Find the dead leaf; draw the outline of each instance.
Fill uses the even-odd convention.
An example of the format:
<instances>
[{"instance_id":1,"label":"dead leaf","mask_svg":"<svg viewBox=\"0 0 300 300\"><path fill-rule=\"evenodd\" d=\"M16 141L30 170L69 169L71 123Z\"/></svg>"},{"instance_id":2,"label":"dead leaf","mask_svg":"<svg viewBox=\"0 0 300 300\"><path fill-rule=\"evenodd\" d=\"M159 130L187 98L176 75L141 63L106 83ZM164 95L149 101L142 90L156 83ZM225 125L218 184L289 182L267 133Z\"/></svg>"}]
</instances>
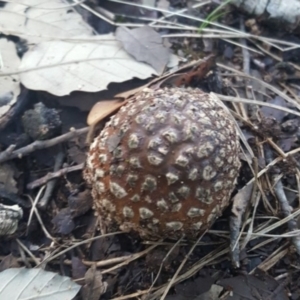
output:
<instances>
[{"instance_id":1,"label":"dead leaf","mask_svg":"<svg viewBox=\"0 0 300 300\"><path fill-rule=\"evenodd\" d=\"M72 160L74 162L77 164L80 164L85 162L86 160L86 153L81 148L76 145L72 145L67 151L69 156Z\"/></svg>"},{"instance_id":2,"label":"dead leaf","mask_svg":"<svg viewBox=\"0 0 300 300\"><path fill-rule=\"evenodd\" d=\"M224 288L218 285L214 284L213 284L210 289L210 290L202 294L195 298L195 300L218 300L221 298L219 297Z\"/></svg>"},{"instance_id":3,"label":"dead leaf","mask_svg":"<svg viewBox=\"0 0 300 300\"><path fill-rule=\"evenodd\" d=\"M91 126L92 125L96 124L117 110L126 103L123 102L125 101L115 100L108 100L106 101L102 101L98 102L94 105L89 113L87 120L87 124Z\"/></svg>"},{"instance_id":4,"label":"dead leaf","mask_svg":"<svg viewBox=\"0 0 300 300\"><path fill-rule=\"evenodd\" d=\"M282 122L283 118L285 117L287 113L283 111L269 107L262 107L260 110L264 117L269 118L275 118L278 122ZM287 108L287 103L282 97L278 96L277 96L274 98L267 102L273 104L280 106L284 108Z\"/></svg>"},{"instance_id":5,"label":"dead leaf","mask_svg":"<svg viewBox=\"0 0 300 300\"><path fill-rule=\"evenodd\" d=\"M70 195L68 198L68 203L70 211L71 214L73 218L80 216L84 214L90 209L92 208L93 200L90 191L86 190L84 191L79 193L75 195Z\"/></svg>"},{"instance_id":6,"label":"dead leaf","mask_svg":"<svg viewBox=\"0 0 300 300\"><path fill-rule=\"evenodd\" d=\"M167 86L175 86L188 85L195 81L199 81L204 78L211 68L215 61L215 55L211 55L201 60L195 61L186 65L175 71L170 72L163 76L154 79L147 84L137 88L117 94L115 97L127 99L136 95L147 87L155 89ZM87 121L88 125L94 125L103 120L107 116L111 114L127 103L126 100L122 102L118 100L113 100L109 101L103 101L96 103L90 112Z\"/></svg>"},{"instance_id":7,"label":"dead leaf","mask_svg":"<svg viewBox=\"0 0 300 300\"><path fill-rule=\"evenodd\" d=\"M11 268L0 273L0 299L57 299L70 300L74 298L80 290L81 286L74 282L68 277L60 275L54 272L46 271L42 268L29 269L25 268Z\"/></svg>"},{"instance_id":8,"label":"dead leaf","mask_svg":"<svg viewBox=\"0 0 300 300\"><path fill-rule=\"evenodd\" d=\"M139 28L133 29L131 30L125 27L121 27L117 28L116 33L116 37L123 45L126 51L134 57L139 61L144 62L150 65L155 69L158 74L162 74L168 62L170 57L170 53L169 49L163 46L162 38L154 29L149 26L144 26Z\"/></svg>"},{"instance_id":9,"label":"dead leaf","mask_svg":"<svg viewBox=\"0 0 300 300\"><path fill-rule=\"evenodd\" d=\"M176 295L168 295L165 300L198 300L198 297L207 292L210 291L211 288L214 281L213 277L208 276L206 277L199 277L193 281L189 282L181 283L175 286Z\"/></svg>"},{"instance_id":10,"label":"dead leaf","mask_svg":"<svg viewBox=\"0 0 300 300\"><path fill-rule=\"evenodd\" d=\"M75 223L74 222L69 208L65 208L61 210L60 211L52 220L53 225L54 224L56 232L62 234L66 235L72 232L75 227Z\"/></svg>"},{"instance_id":11,"label":"dead leaf","mask_svg":"<svg viewBox=\"0 0 300 300\"><path fill-rule=\"evenodd\" d=\"M25 71L20 74L22 84L32 90L42 90L58 96L66 95L74 91L83 91L96 92L106 89L109 83L114 82L122 82L136 77L141 79L145 79L156 74L155 70L146 64L138 62L124 51L121 43L117 41L113 35L109 34L90 38L90 42L77 42L55 41L43 42L37 45L26 53L23 57L21 62L20 71Z\"/></svg>"},{"instance_id":12,"label":"dead leaf","mask_svg":"<svg viewBox=\"0 0 300 300\"><path fill-rule=\"evenodd\" d=\"M186 85L190 84L192 79L198 78L196 80L201 80L209 71L215 61L215 55L211 55L200 60L194 61L182 66L178 69L174 71L171 71L160 77L154 79L147 84L137 88L127 91L115 95L116 98L122 98L126 99L136 94L146 88L152 88L154 89L169 86L180 86L186 83Z\"/></svg>"},{"instance_id":13,"label":"dead leaf","mask_svg":"<svg viewBox=\"0 0 300 300\"><path fill-rule=\"evenodd\" d=\"M0 165L0 188L5 190L8 193L17 194L18 192L17 186L16 188L17 183L15 179L18 175L18 173L16 167L11 163L4 163Z\"/></svg>"},{"instance_id":14,"label":"dead leaf","mask_svg":"<svg viewBox=\"0 0 300 300\"><path fill-rule=\"evenodd\" d=\"M95 266L93 266L86 272L85 277L85 284L82 289L82 293L83 299L95 300L99 299L101 295L105 293L107 288L107 282L103 282L102 280L102 276L101 272L96 270Z\"/></svg>"},{"instance_id":15,"label":"dead leaf","mask_svg":"<svg viewBox=\"0 0 300 300\"><path fill-rule=\"evenodd\" d=\"M5 118L5 116L16 103L19 95L21 91L20 83L20 79L18 74L13 74L15 75L3 76L0 77L0 125L1 123L1 119ZM10 72L17 70L20 64L20 59L17 54L16 48L14 43L4 38L3 37L0 41L1 65L0 67L1 73Z\"/></svg>"},{"instance_id":16,"label":"dead leaf","mask_svg":"<svg viewBox=\"0 0 300 300\"><path fill-rule=\"evenodd\" d=\"M72 264L72 278L75 279L79 279L84 278L85 274L87 270L87 267L83 264L82 259L78 258L79 257L72 256L71 262Z\"/></svg>"},{"instance_id":17,"label":"dead leaf","mask_svg":"<svg viewBox=\"0 0 300 300\"><path fill-rule=\"evenodd\" d=\"M217 57L213 54L206 57L198 63L193 66L192 69L178 77L174 82L175 85L180 87L181 86L185 86L194 85L201 81L207 74L215 63L215 58Z\"/></svg>"},{"instance_id":18,"label":"dead leaf","mask_svg":"<svg viewBox=\"0 0 300 300\"><path fill-rule=\"evenodd\" d=\"M231 278L226 279L222 279L217 283L227 289L229 288L231 290L232 294L230 298L232 300L239 300L243 299L252 300L262 299L283 300L287 300L289 299L286 292L283 287L278 290L279 284L275 279L264 272L258 269L257 268L254 275L242 275Z\"/></svg>"},{"instance_id":19,"label":"dead leaf","mask_svg":"<svg viewBox=\"0 0 300 300\"><path fill-rule=\"evenodd\" d=\"M150 85L149 84L145 84L147 85L144 85L140 87L139 87L123 92L120 93L114 96L117 98L122 98L126 99L130 97L131 96L132 96L141 91L145 88L146 88Z\"/></svg>"},{"instance_id":20,"label":"dead leaf","mask_svg":"<svg viewBox=\"0 0 300 300\"><path fill-rule=\"evenodd\" d=\"M19 268L20 266L16 257L11 254L5 256L2 260L0 264L0 272L1 272L7 269L14 268Z\"/></svg>"},{"instance_id":21,"label":"dead leaf","mask_svg":"<svg viewBox=\"0 0 300 300\"><path fill-rule=\"evenodd\" d=\"M89 25L84 22L80 14L77 13L75 9L68 5L68 1L56 0L47 1L41 0L26 0L26 5L23 0L18 2L16 1L11 1L4 6L0 8L0 31L4 34L9 35L11 34L25 39L31 44L36 43L50 39L68 38L83 35L92 35L93 30Z\"/></svg>"}]
</instances>

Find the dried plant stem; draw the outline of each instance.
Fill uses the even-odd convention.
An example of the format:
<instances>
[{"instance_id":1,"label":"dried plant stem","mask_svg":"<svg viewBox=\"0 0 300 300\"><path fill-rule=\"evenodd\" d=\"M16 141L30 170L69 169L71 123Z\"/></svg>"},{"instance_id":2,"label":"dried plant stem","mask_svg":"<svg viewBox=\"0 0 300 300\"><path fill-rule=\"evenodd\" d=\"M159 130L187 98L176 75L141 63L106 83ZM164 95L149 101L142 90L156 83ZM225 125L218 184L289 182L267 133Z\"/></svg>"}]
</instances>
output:
<instances>
[{"instance_id":1,"label":"dried plant stem","mask_svg":"<svg viewBox=\"0 0 300 300\"><path fill-rule=\"evenodd\" d=\"M177 242L173 244L173 245L168 252L162 261L160 265L159 271L158 272L149 289L149 295L151 291L152 290L154 285L158 279L162 269L164 263L169 256L176 247L180 244L184 237L183 235Z\"/></svg>"},{"instance_id":2,"label":"dried plant stem","mask_svg":"<svg viewBox=\"0 0 300 300\"><path fill-rule=\"evenodd\" d=\"M28 184L27 184L26 188L29 189L33 189L45 184L52 179L55 178L61 177L67 174L75 171L79 171L83 169L84 167L84 163L79 164L74 166L64 168L59 170L55 172L51 172L44 176Z\"/></svg>"},{"instance_id":3,"label":"dried plant stem","mask_svg":"<svg viewBox=\"0 0 300 300\"><path fill-rule=\"evenodd\" d=\"M55 138L43 141L36 141L22 148L15 150L14 150L13 146L8 147L6 150L0 153L0 163L16 158L21 158L37 150L39 150L51 147L60 143L62 143L69 140L73 138L87 133L89 129L89 127L85 127L77 130L73 129L69 132Z\"/></svg>"},{"instance_id":4,"label":"dried plant stem","mask_svg":"<svg viewBox=\"0 0 300 300\"><path fill-rule=\"evenodd\" d=\"M28 220L27 225L27 235L28 233L29 228L33 215L34 212L36 216L41 226L41 227L45 234L45 236L53 241L55 241L55 240L50 234L47 230L43 223L43 222L37 209L36 206L42 194L45 187L44 185L39 191L34 201L32 199L29 195L28 197L32 204L32 206Z\"/></svg>"},{"instance_id":5,"label":"dried plant stem","mask_svg":"<svg viewBox=\"0 0 300 300\"><path fill-rule=\"evenodd\" d=\"M130 262L135 260L145 255L158 246L158 244L155 244L149 247L145 250L138 253L132 255L132 257L121 263L109 269L102 271L102 275L103 274L109 273L121 267L129 264Z\"/></svg>"},{"instance_id":6,"label":"dried plant stem","mask_svg":"<svg viewBox=\"0 0 300 300\"><path fill-rule=\"evenodd\" d=\"M289 204L285 194L281 180L280 180L275 184L274 188L277 198L281 206L282 212L285 217L287 217L291 215L292 208ZM292 241L295 247L298 254L300 254L300 235L295 235L297 236L292 237ZM288 226L291 231L293 231L298 230L297 223L295 219L292 219L288 221ZM275 178L272 179L275 181Z\"/></svg>"},{"instance_id":7,"label":"dried plant stem","mask_svg":"<svg viewBox=\"0 0 300 300\"><path fill-rule=\"evenodd\" d=\"M39 259L35 257L29 249L18 239L16 239L16 241L21 248L22 248L24 252L26 252L35 264L38 265L40 263Z\"/></svg>"},{"instance_id":8,"label":"dried plant stem","mask_svg":"<svg viewBox=\"0 0 300 300\"><path fill-rule=\"evenodd\" d=\"M102 235L101 235L91 238L75 243L71 246L51 256L49 256L43 260L40 264L43 264L48 263L53 260L57 258L75 248L82 245L89 243L98 239L104 238L109 236L118 235L116 234L120 234L124 233L119 231L117 232L110 233ZM37 267L39 267L38 265Z\"/></svg>"},{"instance_id":9,"label":"dried plant stem","mask_svg":"<svg viewBox=\"0 0 300 300\"><path fill-rule=\"evenodd\" d=\"M55 187L57 180L55 179L53 179L47 183L44 195L43 196L40 200L38 204L38 207L41 209L45 209L47 206L52 194ZM63 164L64 156L65 158L64 152L60 151L57 155L55 159L54 170L54 172L59 170L62 164Z\"/></svg>"},{"instance_id":10,"label":"dried plant stem","mask_svg":"<svg viewBox=\"0 0 300 300\"><path fill-rule=\"evenodd\" d=\"M190 249L190 250L176 271L174 275L169 283L165 289L164 293L163 294L160 299L160 300L164 300L168 293L170 289L174 284L180 272L186 263L188 259L194 250L197 245L197 244L202 238L206 232L206 230L197 240Z\"/></svg>"}]
</instances>

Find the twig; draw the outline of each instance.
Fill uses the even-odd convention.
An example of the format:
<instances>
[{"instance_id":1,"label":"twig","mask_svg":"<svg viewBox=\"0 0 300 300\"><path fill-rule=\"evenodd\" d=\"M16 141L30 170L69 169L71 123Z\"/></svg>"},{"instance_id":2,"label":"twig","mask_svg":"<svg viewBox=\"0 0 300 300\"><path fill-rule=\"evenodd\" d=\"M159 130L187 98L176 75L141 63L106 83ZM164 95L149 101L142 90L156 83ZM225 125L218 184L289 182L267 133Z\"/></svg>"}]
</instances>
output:
<instances>
[{"instance_id":1,"label":"twig","mask_svg":"<svg viewBox=\"0 0 300 300\"><path fill-rule=\"evenodd\" d=\"M36 141L22 148L18 149L14 151L11 151L12 147L12 146L9 147L4 151L0 153L0 163L16 158L21 158L37 150L39 150L51 147L55 145L66 141L83 134L87 133L89 129L89 127L85 127L77 130L75 129L71 129L71 131L58 137L51 139L43 141Z\"/></svg>"},{"instance_id":2,"label":"twig","mask_svg":"<svg viewBox=\"0 0 300 300\"><path fill-rule=\"evenodd\" d=\"M178 276L180 272L197 245L197 244L202 238L206 233L206 230L197 240L190 249L189 251L180 265L176 271L174 275L169 283L166 288L163 294L160 299L163 300L164 300L168 293L170 289L176 282Z\"/></svg>"},{"instance_id":3,"label":"twig","mask_svg":"<svg viewBox=\"0 0 300 300\"><path fill-rule=\"evenodd\" d=\"M42 193L45 187L44 185L40 190L34 201L32 200L30 196L28 196L32 204L32 206L27 224L27 233L28 235L28 230L30 225L33 214L34 212L36 216L46 237L53 241L55 241L55 240L50 234L47 230L43 223L43 222L38 211L36 207L36 203L37 204Z\"/></svg>"},{"instance_id":4,"label":"twig","mask_svg":"<svg viewBox=\"0 0 300 300\"><path fill-rule=\"evenodd\" d=\"M213 262L218 258L222 256L227 255L229 250L229 247L223 248L225 247L221 246L212 251L208 254L202 258L196 263L190 267L188 269L186 272L176 277L173 277L174 280L173 285L174 285L188 279L189 278L195 275L200 270L205 266ZM164 292L168 284L163 284L157 291L147 298L147 300L155 300L159 298ZM190 251L187 255L188 256L190 255ZM195 246L197 243L196 241ZM193 248L190 249L193 250Z\"/></svg>"},{"instance_id":5,"label":"twig","mask_svg":"<svg viewBox=\"0 0 300 300\"><path fill-rule=\"evenodd\" d=\"M43 177L40 178L26 185L27 189L33 189L45 184L49 181L54 178L57 178L65 175L68 173L80 170L82 170L84 166L84 163L79 164L74 166L68 167L58 170L59 171L49 173Z\"/></svg>"},{"instance_id":6,"label":"twig","mask_svg":"<svg viewBox=\"0 0 300 300\"><path fill-rule=\"evenodd\" d=\"M39 259L35 257L32 253L21 241L22 240L16 239L16 241L18 244L24 251L25 252L30 256L32 260L36 265L39 264ZM25 261L24 263L26 264Z\"/></svg>"},{"instance_id":7,"label":"twig","mask_svg":"<svg viewBox=\"0 0 300 300\"><path fill-rule=\"evenodd\" d=\"M260 269L266 272L282 259L282 258L286 256L289 251L288 245L288 241L287 243L285 243L281 246L276 249L272 254L261 263L249 272L249 274L254 274L254 273L256 269Z\"/></svg>"},{"instance_id":8,"label":"twig","mask_svg":"<svg viewBox=\"0 0 300 300\"><path fill-rule=\"evenodd\" d=\"M78 242L67 248L61 251L60 252L46 258L36 267L38 267L41 265L48 263L53 260L71 250L79 246L89 243L98 239L104 238L110 236L116 235L118 234L122 234L123 232L118 231L120 232L115 232L101 235L88 239Z\"/></svg>"},{"instance_id":9,"label":"twig","mask_svg":"<svg viewBox=\"0 0 300 300\"><path fill-rule=\"evenodd\" d=\"M49 200L50 199L55 186L57 181L57 179L53 179L47 183L45 192L43 196L40 201L39 200L38 206L40 209L44 209L47 207ZM55 159L54 170L54 172L58 171L63 163L64 157L65 157L64 152L60 151L57 155Z\"/></svg>"},{"instance_id":10,"label":"twig","mask_svg":"<svg viewBox=\"0 0 300 300\"><path fill-rule=\"evenodd\" d=\"M285 217L291 215L291 211L292 209L288 202L283 187L282 182L283 181L279 180L274 187L274 190L281 206L282 212ZM300 254L300 234L296 236L292 237L292 241L295 247L298 254ZM292 231L294 231L298 229L297 227L297 223L295 219L292 219L288 221L288 228Z\"/></svg>"},{"instance_id":11,"label":"twig","mask_svg":"<svg viewBox=\"0 0 300 300\"><path fill-rule=\"evenodd\" d=\"M27 233L25 234L28 234L28 230L33 216L34 210L35 206L36 208L37 203L39 200L45 188L45 186L41 187L34 201L32 199L28 194L28 198L30 199L32 205L28 219L27 224Z\"/></svg>"},{"instance_id":12,"label":"twig","mask_svg":"<svg viewBox=\"0 0 300 300\"><path fill-rule=\"evenodd\" d=\"M115 266L105 270L100 273L105 274L106 274L111 272L115 270L120 268L121 267L129 264L130 262L135 260L145 255L151 251L159 245L157 244L155 244L138 253L132 255L132 258L130 258L123 262Z\"/></svg>"},{"instance_id":13,"label":"twig","mask_svg":"<svg viewBox=\"0 0 300 300\"><path fill-rule=\"evenodd\" d=\"M158 279L162 270L164 264L167 259L174 249L180 244L184 237L183 235L179 240L174 243L166 255L163 259L160 265L159 271L158 272L149 289L149 295L150 293Z\"/></svg>"},{"instance_id":14,"label":"twig","mask_svg":"<svg viewBox=\"0 0 300 300\"><path fill-rule=\"evenodd\" d=\"M246 74L250 74L250 57L248 49L246 47L242 47L243 61L243 72ZM245 32L244 20L242 16L240 18L240 28L242 32ZM242 46L247 46L247 44L244 38L241 38L240 42Z\"/></svg>"}]
</instances>

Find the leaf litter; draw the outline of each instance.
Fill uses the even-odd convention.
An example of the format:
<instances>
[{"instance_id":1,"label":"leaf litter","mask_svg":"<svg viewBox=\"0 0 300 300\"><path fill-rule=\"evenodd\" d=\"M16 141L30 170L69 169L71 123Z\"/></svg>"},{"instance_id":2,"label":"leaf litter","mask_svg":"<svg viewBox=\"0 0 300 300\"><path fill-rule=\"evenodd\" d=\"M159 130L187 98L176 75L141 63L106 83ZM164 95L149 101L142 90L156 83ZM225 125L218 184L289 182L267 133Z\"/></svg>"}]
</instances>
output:
<instances>
[{"instance_id":1,"label":"leaf litter","mask_svg":"<svg viewBox=\"0 0 300 300\"><path fill-rule=\"evenodd\" d=\"M16 235L23 240L16 252L19 264L33 266L43 265L71 275L72 265L70 258L77 257L77 266L93 267L96 263L97 270L91 271L93 279L89 289L105 299L123 299L143 297L147 299L164 299L167 290L171 298L180 299L179 286L191 283L189 289L194 290L203 281L197 279L200 274L203 280L214 274L214 285L208 286L206 291L195 293L194 299L205 299L209 297L231 299L230 295L242 299L250 295L255 299L280 295L285 300L288 288L295 300L299 291L297 284L298 261L293 236L299 234L297 229L286 225L298 214L296 196L289 204L294 210L285 210L286 216L282 219L283 206L279 206L278 199L286 189L297 195L300 180L297 168L298 146L298 129L288 132L289 124L281 128L283 122L298 120L297 87L284 78L287 88L282 91L282 76L272 77L272 85L258 77L253 79L246 71L236 71L248 61L245 52L239 53L240 49L247 49L251 54L275 57L266 47L262 49L259 43L281 47L279 40L255 36L251 36L255 49L238 43L218 30L220 25L211 21L212 28L203 29L203 37L213 37L212 33L234 51L231 61L224 61L231 67L218 63L218 70L222 75L224 101L230 95L229 108L244 133L247 128L252 139L245 139L260 163L251 165L245 154L242 173L238 183L239 198L249 198L249 193L242 189L255 182L256 192L251 195L252 206L246 208L246 214L244 218L237 212L240 223L237 227L240 246L240 255L235 261L241 260L241 272L249 274L237 277L228 260L230 238L227 223L228 211L199 242L191 247L187 240L178 241L175 252L174 245L168 245L168 251L162 251L165 241L155 245L145 245L134 236L116 233L114 237L106 242L104 236L97 236L98 225L89 212L84 212L87 208L80 209L80 205L85 204L84 189L79 171L84 167L72 169L77 164L70 151L59 171L49 170L49 165L35 159L37 147L43 152L46 161L51 157L44 151L49 148L53 154L63 150L56 146L61 145L67 149L73 147L79 137L86 134L88 129L74 129L65 128L61 136L37 143L28 144L24 147L4 146L0 156L2 162L14 159L20 171L29 169L28 173L18 178L18 185L33 182L38 190L24 190L33 194L36 204L42 197L45 183L59 177L57 187L45 212L32 207L33 218L29 225L28 235L25 234L23 219ZM201 48L198 43L192 40L189 31L196 31L197 27L183 22L185 17L201 23L201 17L188 15L186 7L173 13L162 8L151 7L154 12L164 12L164 16L151 22L151 27L164 29L167 34L162 34L163 39L168 36L174 50L176 44L181 44L180 51L197 55ZM61 65L63 72L60 68L51 74L58 77L43 89L38 78L32 90L36 90L35 96L41 97L41 90L58 95L70 94L72 102L72 92L77 90L81 73L74 80L77 85L58 83L65 75L64 67L78 63L77 57L70 61L52 61L48 72ZM196 75L188 68L186 72L175 74L173 80L167 77L164 84L182 84ZM88 29L85 35L58 40L72 45L95 42ZM97 114L92 123L99 122L118 108L112 100L112 106L105 111L108 102L96 109ZM61 219L61 234L57 233L49 220L63 212L67 212ZM232 37L249 37L248 32L222 25ZM28 53L50 41L45 33L44 39L27 39L32 42ZM267 277L260 272L257 282L253 276L260 269L270 274L273 285L268 286L269 294L265 296ZM203 76L204 88L217 86L217 76ZM36 62L19 71L21 76L32 73L35 67L37 72L44 70L44 66L37 69ZM13 235L0 247L12 250L17 239ZM274 106L270 100L278 97L288 102ZM281 146L282 137L293 140L288 146ZM168 25L185 32L178 33L168 32ZM20 32L20 36L25 39L30 27ZM261 105L263 109L250 111L253 105ZM69 124L76 128L78 124L75 117ZM34 249L32 240L36 240L40 247ZM102 289L102 279L109 285ZM231 12L221 20L227 22L226 17L232 17ZM47 105L56 107L53 99ZM75 68L76 72L82 72L87 69ZM158 23L165 20L170 16L169 23ZM264 121L265 117L271 119L273 123ZM267 102L272 109L265 109ZM185 37L185 44L181 42L181 37ZM209 270L210 265L215 266L213 271ZM83 55L80 62L88 59ZM30 15L30 22L36 16ZM211 73L217 73L214 66ZM44 77L49 74L38 73ZM68 222L74 223L68 228ZM272 130L275 123L277 130ZM93 257L100 259L94 262ZM136 92L128 91L129 95ZM263 72L268 73L267 67Z\"/></svg>"},{"instance_id":2,"label":"leaf litter","mask_svg":"<svg viewBox=\"0 0 300 300\"><path fill-rule=\"evenodd\" d=\"M142 26L144 27L133 29L131 30L125 27L118 27L116 31L116 37L122 44L125 50L130 54L138 61L144 62L149 64L156 70L157 74L161 75L164 71L169 61L170 57L170 50L163 45L163 41L160 35L154 30L148 26Z\"/></svg>"},{"instance_id":3,"label":"leaf litter","mask_svg":"<svg viewBox=\"0 0 300 300\"><path fill-rule=\"evenodd\" d=\"M25 54L20 65L20 75L22 84L32 90L43 90L55 95L60 96L67 95L74 91L96 92L106 89L109 83L114 82L122 82L130 79L134 77L145 79L157 74L155 70L149 66L145 64L137 62L123 50L122 45L117 41L113 35L109 34L94 39L90 37L89 42L73 42L57 41L41 42Z\"/></svg>"}]
</instances>

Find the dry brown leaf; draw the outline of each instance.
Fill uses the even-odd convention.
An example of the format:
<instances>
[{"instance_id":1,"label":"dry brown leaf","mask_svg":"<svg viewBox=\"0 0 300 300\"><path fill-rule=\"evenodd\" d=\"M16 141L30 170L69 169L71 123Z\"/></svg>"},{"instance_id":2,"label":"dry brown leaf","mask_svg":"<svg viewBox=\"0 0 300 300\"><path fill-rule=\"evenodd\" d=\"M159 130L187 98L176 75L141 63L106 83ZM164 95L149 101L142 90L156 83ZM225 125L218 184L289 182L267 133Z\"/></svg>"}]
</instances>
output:
<instances>
[{"instance_id":1,"label":"dry brown leaf","mask_svg":"<svg viewBox=\"0 0 300 300\"><path fill-rule=\"evenodd\" d=\"M141 91L148 87L155 89L165 86L175 86L188 85L192 83L192 80L197 80L201 81L210 69L215 61L215 55L211 55L201 60L197 61L187 65L174 72L171 72L163 76L156 78L147 84L137 88L117 94L115 97L121 98L128 99L132 96L136 96ZM126 101L114 100L104 101L98 102L94 105L89 114L87 122L90 126L96 124L102 120L107 116L111 114L122 106L126 103ZM182 71L184 73L177 73Z\"/></svg>"},{"instance_id":2,"label":"dry brown leaf","mask_svg":"<svg viewBox=\"0 0 300 300\"><path fill-rule=\"evenodd\" d=\"M174 71L169 72L162 76L154 79L145 85L137 88L120 93L114 96L117 98L122 98L126 99L132 96L141 91L145 88L150 87L155 89L166 86L177 86L188 85L192 83L192 80L196 80L201 81L205 76L211 68L215 61L215 55L210 55L201 60L194 61L183 66Z\"/></svg>"},{"instance_id":3,"label":"dry brown leaf","mask_svg":"<svg viewBox=\"0 0 300 300\"><path fill-rule=\"evenodd\" d=\"M144 90L143 89L148 87L150 83L147 84L140 87L139 87L123 92L120 93L114 96L117 98L122 98L126 99L134 95L140 91Z\"/></svg>"},{"instance_id":4,"label":"dry brown leaf","mask_svg":"<svg viewBox=\"0 0 300 300\"><path fill-rule=\"evenodd\" d=\"M106 100L108 101L104 101L98 102L94 105L89 113L87 120L88 125L93 125L99 122L112 113L118 109L123 105L126 103L124 101L116 100Z\"/></svg>"}]
</instances>

